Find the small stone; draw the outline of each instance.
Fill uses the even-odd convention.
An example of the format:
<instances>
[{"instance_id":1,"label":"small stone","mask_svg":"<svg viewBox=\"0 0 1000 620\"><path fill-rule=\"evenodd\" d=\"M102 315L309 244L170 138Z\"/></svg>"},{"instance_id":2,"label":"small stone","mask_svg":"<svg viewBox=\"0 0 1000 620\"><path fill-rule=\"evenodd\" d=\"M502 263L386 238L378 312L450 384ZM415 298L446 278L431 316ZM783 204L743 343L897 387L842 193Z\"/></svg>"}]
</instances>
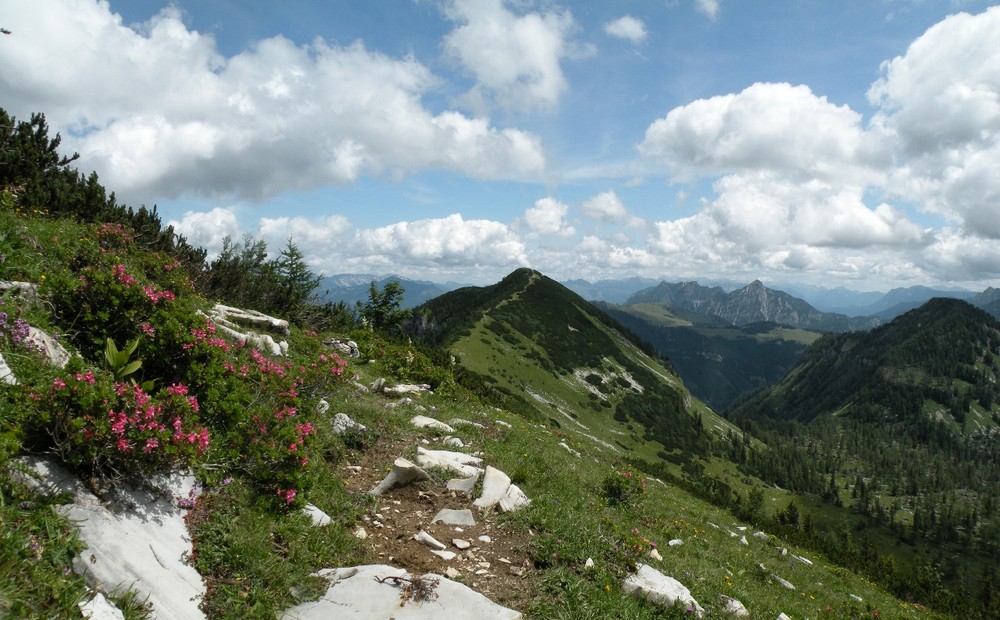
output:
<instances>
[{"instance_id":1,"label":"small stone","mask_svg":"<svg viewBox=\"0 0 1000 620\"><path fill-rule=\"evenodd\" d=\"M471 546L471 542L461 539L453 539L452 544L457 548L461 550L466 550Z\"/></svg>"},{"instance_id":2,"label":"small stone","mask_svg":"<svg viewBox=\"0 0 1000 620\"><path fill-rule=\"evenodd\" d=\"M459 448L464 448L465 446L464 442L459 438L452 436L448 436L443 439L443 444L450 447Z\"/></svg>"},{"instance_id":3,"label":"small stone","mask_svg":"<svg viewBox=\"0 0 1000 620\"><path fill-rule=\"evenodd\" d=\"M457 554L453 552L445 550L432 550L432 554L433 553L438 556L447 561L449 561L455 558Z\"/></svg>"},{"instance_id":4,"label":"small stone","mask_svg":"<svg viewBox=\"0 0 1000 620\"><path fill-rule=\"evenodd\" d=\"M719 595L724 605L724 611L730 618L750 618L749 612L740 600L723 595Z\"/></svg>"},{"instance_id":5,"label":"small stone","mask_svg":"<svg viewBox=\"0 0 1000 620\"><path fill-rule=\"evenodd\" d=\"M446 484L447 489L453 491L463 493L466 495L471 496L475 488L476 483L480 477L477 471L474 475L468 478L457 478L448 480Z\"/></svg>"},{"instance_id":6,"label":"small stone","mask_svg":"<svg viewBox=\"0 0 1000 620\"><path fill-rule=\"evenodd\" d=\"M512 428L512 425L504 421L500 420L496 420L495 423L499 426L501 426L507 428Z\"/></svg>"},{"instance_id":7,"label":"small stone","mask_svg":"<svg viewBox=\"0 0 1000 620\"><path fill-rule=\"evenodd\" d=\"M124 620L124 614L112 603L108 601L102 593L98 592L90 601L82 601L78 604L82 617L91 620Z\"/></svg>"},{"instance_id":8,"label":"small stone","mask_svg":"<svg viewBox=\"0 0 1000 620\"><path fill-rule=\"evenodd\" d=\"M360 540L364 540L368 538L368 533L363 527L359 526L354 530L353 535Z\"/></svg>"},{"instance_id":9,"label":"small stone","mask_svg":"<svg viewBox=\"0 0 1000 620\"><path fill-rule=\"evenodd\" d=\"M461 577L461 573L453 567L449 567L445 571L445 575L450 579L455 580Z\"/></svg>"},{"instance_id":10,"label":"small stone","mask_svg":"<svg viewBox=\"0 0 1000 620\"><path fill-rule=\"evenodd\" d=\"M739 541L741 545L749 545L746 536L742 536Z\"/></svg>"},{"instance_id":11,"label":"small stone","mask_svg":"<svg viewBox=\"0 0 1000 620\"><path fill-rule=\"evenodd\" d=\"M301 511L308 516L309 516L314 526L319 527L325 526L331 522L331 518L323 511L317 507L311 504L307 504Z\"/></svg>"},{"instance_id":12,"label":"small stone","mask_svg":"<svg viewBox=\"0 0 1000 620\"><path fill-rule=\"evenodd\" d=\"M393 467L389 474L375 487L369 491L370 495L376 496L380 495L386 491L397 487L404 486L413 482L431 480L430 476L418 466L404 458L398 458L394 463Z\"/></svg>"},{"instance_id":13,"label":"small stone","mask_svg":"<svg viewBox=\"0 0 1000 620\"><path fill-rule=\"evenodd\" d=\"M669 540L668 542L668 546L672 547L679 546L683 544L683 540L678 538L677 538Z\"/></svg>"},{"instance_id":14,"label":"small stone","mask_svg":"<svg viewBox=\"0 0 1000 620\"><path fill-rule=\"evenodd\" d=\"M790 620L792 619L783 612L781 612L777 618L776 620Z\"/></svg>"},{"instance_id":15,"label":"small stone","mask_svg":"<svg viewBox=\"0 0 1000 620\"><path fill-rule=\"evenodd\" d=\"M478 576L486 575L489 571L486 569L478 569L480 570L476 570L474 574Z\"/></svg>"},{"instance_id":16,"label":"small stone","mask_svg":"<svg viewBox=\"0 0 1000 620\"><path fill-rule=\"evenodd\" d=\"M470 526L477 524L470 509L441 509L432 519L431 523L441 522L447 525Z\"/></svg>"},{"instance_id":17,"label":"small stone","mask_svg":"<svg viewBox=\"0 0 1000 620\"><path fill-rule=\"evenodd\" d=\"M857 595L853 594L849 594L849 597L856 602L861 603L863 602L863 598Z\"/></svg>"},{"instance_id":18,"label":"small stone","mask_svg":"<svg viewBox=\"0 0 1000 620\"><path fill-rule=\"evenodd\" d=\"M526 569L522 567L510 566L508 571L515 576L521 576L525 573Z\"/></svg>"},{"instance_id":19,"label":"small stone","mask_svg":"<svg viewBox=\"0 0 1000 620\"><path fill-rule=\"evenodd\" d=\"M490 536L486 535L483 535L478 537L479 542L488 543L486 544L492 543L492 540Z\"/></svg>"},{"instance_id":20,"label":"small stone","mask_svg":"<svg viewBox=\"0 0 1000 620\"><path fill-rule=\"evenodd\" d=\"M334 416L333 423L333 431L336 435L341 436L346 434L351 431L360 432L367 430L365 426L353 420L347 415L343 413L338 413Z\"/></svg>"},{"instance_id":21,"label":"small stone","mask_svg":"<svg viewBox=\"0 0 1000 620\"><path fill-rule=\"evenodd\" d=\"M447 547L443 543L439 542L424 530L421 530L413 536L413 539L426 545L434 550L443 550Z\"/></svg>"},{"instance_id":22,"label":"small stone","mask_svg":"<svg viewBox=\"0 0 1000 620\"><path fill-rule=\"evenodd\" d=\"M594 561L592 558L588 557L585 563L584 568L590 570L588 569L593 569L595 565Z\"/></svg>"},{"instance_id":23,"label":"small stone","mask_svg":"<svg viewBox=\"0 0 1000 620\"><path fill-rule=\"evenodd\" d=\"M657 561L662 561L663 559L661 555L659 554L658 550L654 548L649 551L647 555L650 558Z\"/></svg>"},{"instance_id":24,"label":"small stone","mask_svg":"<svg viewBox=\"0 0 1000 620\"><path fill-rule=\"evenodd\" d=\"M772 574L772 578L780 585L785 588L789 590L796 590L795 586L788 581L782 578Z\"/></svg>"}]
</instances>

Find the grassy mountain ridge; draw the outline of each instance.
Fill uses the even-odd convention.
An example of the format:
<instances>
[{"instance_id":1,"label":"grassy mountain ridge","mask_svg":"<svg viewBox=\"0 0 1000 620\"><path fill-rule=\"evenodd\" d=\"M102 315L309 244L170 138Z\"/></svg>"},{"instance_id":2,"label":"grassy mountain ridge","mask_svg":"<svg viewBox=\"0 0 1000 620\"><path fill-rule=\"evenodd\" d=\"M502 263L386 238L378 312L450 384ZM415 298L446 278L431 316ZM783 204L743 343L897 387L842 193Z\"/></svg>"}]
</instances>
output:
<instances>
[{"instance_id":1,"label":"grassy mountain ridge","mask_svg":"<svg viewBox=\"0 0 1000 620\"><path fill-rule=\"evenodd\" d=\"M707 439L702 422L706 415L708 428L729 428L725 422L691 397L676 376L651 354L652 349L586 301L562 285L534 271L521 268L491 287L460 289L441 296L416 309L414 321L420 333L431 342L446 343L467 370L477 375L484 383L520 401L540 419L593 438L602 435L601 444L640 451L650 456L662 450L703 452Z\"/></svg>"}]
</instances>

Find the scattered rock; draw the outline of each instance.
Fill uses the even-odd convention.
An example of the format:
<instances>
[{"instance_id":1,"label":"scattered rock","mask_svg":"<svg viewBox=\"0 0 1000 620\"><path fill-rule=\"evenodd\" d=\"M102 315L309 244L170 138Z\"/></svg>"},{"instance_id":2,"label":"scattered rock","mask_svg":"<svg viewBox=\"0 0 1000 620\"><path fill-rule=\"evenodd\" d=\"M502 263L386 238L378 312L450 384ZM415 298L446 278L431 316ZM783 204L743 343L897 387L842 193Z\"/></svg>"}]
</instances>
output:
<instances>
[{"instance_id":1,"label":"scattered rock","mask_svg":"<svg viewBox=\"0 0 1000 620\"><path fill-rule=\"evenodd\" d=\"M857 595L853 594L849 594L849 597L856 602L861 603L863 603L863 598Z\"/></svg>"},{"instance_id":2,"label":"scattered rock","mask_svg":"<svg viewBox=\"0 0 1000 620\"><path fill-rule=\"evenodd\" d=\"M385 386L386 381L383 377L378 377L370 386L370 391L377 393L382 392Z\"/></svg>"},{"instance_id":3,"label":"scattered rock","mask_svg":"<svg viewBox=\"0 0 1000 620\"><path fill-rule=\"evenodd\" d=\"M622 587L625 593L644 598L651 602L667 606L671 606L678 601L692 609L699 618L703 616L704 610L692 596L688 588L675 579L666 575L647 565L641 563L637 568L637 572L627 577Z\"/></svg>"},{"instance_id":4,"label":"scattered rock","mask_svg":"<svg viewBox=\"0 0 1000 620\"><path fill-rule=\"evenodd\" d=\"M456 579L461 577L461 573L453 567L448 567L445 572L445 575L450 579Z\"/></svg>"},{"instance_id":5,"label":"scattered rock","mask_svg":"<svg viewBox=\"0 0 1000 620\"><path fill-rule=\"evenodd\" d=\"M471 542L461 539L453 539L452 544L457 548L461 550L465 550L471 547Z\"/></svg>"},{"instance_id":6,"label":"scattered rock","mask_svg":"<svg viewBox=\"0 0 1000 620\"><path fill-rule=\"evenodd\" d=\"M505 473L491 466L487 466L485 471L482 495L472 503L482 509L487 509L499 504L502 511L511 511L529 504L531 500L515 485L511 484L510 479Z\"/></svg>"},{"instance_id":7,"label":"scattered rock","mask_svg":"<svg viewBox=\"0 0 1000 620\"><path fill-rule=\"evenodd\" d=\"M353 381L352 384L354 388L358 391L362 393L369 393L370 391L369 387L356 381Z\"/></svg>"},{"instance_id":8,"label":"scattered rock","mask_svg":"<svg viewBox=\"0 0 1000 620\"><path fill-rule=\"evenodd\" d=\"M249 344L261 352L268 353L274 356L281 356L287 353L288 346L286 341L277 342L271 335L247 330L247 327L258 329L264 329L286 337L289 333L288 322L253 310L245 310L218 304L211 309L207 315L215 324L218 330L227 336L241 343Z\"/></svg>"},{"instance_id":9,"label":"scattered rock","mask_svg":"<svg viewBox=\"0 0 1000 620\"><path fill-rule=\"evenodd\" d=\"M410 421L411 424L418 428L426 428L434 430L440 430L446 432L455 432L454 428L438 420L425 416L420 415L413 417Z\"/></svg>"},{"instance_id":10,"label":"scattered rock","mask_svg":"<svg viewBox=\"0 0 1000 620\"><path fill-rule=\"evenodd\" d=\"M18 385L19 383L12 370L4 359L1 353L0 355L0 380L10 385Z\"/></svg>"},{"instance_id":11,"label":"scattered rock","mask_svg":"<svg viewBox=\"0 0 1000 620\"><path fill-rule=\"evenodd\" d=\"M367 430L367 427L353 420L346 413L337 413L333 419L333 432L337 435L342 436L352 431L357 432L363 432Z\"/></svg>"},{"instance_id":12,"label":"scattered rock","mask_svg":"<svg viewBox=\"0 0 1000 620\"><path fill-rule=\"evenodd\" d=\"M331 522L331 518L323 511L317 507L311 504L307 504L302 510L303 513L310 517L314 526L319 527L327 525Z\"/></svg>"},{"instance_id":13,"label":"scattered rock","mask_svg":"<svg viewBox=\"0 0 1000 620\"><path fill-rule=\"evenodd\" d=\"M482 535L478 537L479 542L488 543L486 544L492 543L492 540L490 536L486 535Z\"/></svg>"},{"instance_id":14,"label":"scattered rock","mask_svg":"<svg viewBox=\"0 0 1000 620\"><path fill-rule=\"evenodd\" d=\"M360 540L364 540L368 538L368 534L364 527L359 526L353 531L353 535Z\"/></svg>"},{"instance_id":15,"label":"scattered rock","mask_svg":"<svg viewBox=\"0 0 1000 620\"><path fill-rule=\"evenodd\" d=\"M354 358L360 358L360 351L356 342L351 340L334 338L328 338L323 341L324 346L335 351L336 353L345 355Z\"/></svg>"},{"instance_id":16,"label":"scattered rock","mask_svg":"<svg viewBox=\"0 0 1000 620\"><path fill-rule=\"evenodd\" d=\"M785 588L789 590L796 590L795 586L788 581L782 578L772 574L772 578L780 585Z\"/></svg>"},{"instance_id":17,"label":"scattered rock","mask_svg":"<svg viewBox=\"0 0 1000 620\"><path fill-rule=\"evenodd\" d=\"M432 550L432 553L443 559L447 561L454 559L457 555L456 553L451 551L445 550Z\"/></svg>"},{"instance_id":18,"label":"scattered rock","mask_svg":"<svg viewBox=\"0 0 1000 620\"><path fill-rule=\"evenodd\" d=\"M464 448L465 446L464 442L460 438L452 436L448 436L443 439L443 444L449 447L458 448Z\"/></svg>"},{"instance_id":19,"label":"scattered rock","mask_svg":"<svg viewBox=\"0 0 1000 620\"><path fill-rule=\"evenodd\" d=\"M90 601L81 601L78 605L83 617L89 620L124 620L124 616L123 612L105 598L104 594L98 592Z\"/></svg>"},{"instance_id":20,"label":"scattered rock","mask_svg":"<svg viewBox=\"0 0 1000 620\"><path fill-rule=\"evenodd\" d=\"M401 406L412 404L412 399L408 397L395 401L389 402L385 404L386 409L394 409Z\"/></svg>"},{"instance_id":21,"label":"scattered rock","mask_svg":"<svg viewBox=\"0 0 1000 620\"><path fill-rule=\"evenodd\" d=\"M741 536L740 541L739 539L740 544L745 545L749 545L748 541L746 537L747 536Z\"/></svg>"},{"instance_id":22,"label":"scattered rock","mask_svg":"<svg viewBox=\"0 0 1000 620\"><path fill-rule=\"evenodd\" d=\"M790 620L792 619L783 612L782 611L776 619L777 620Z\"/></svg>"},{"instance_id":23,"label":"scattered rock","mask_svg":"<svg viewBox=\"0 0 1000 620\"><path fill-rule=\"evenodd\" d=\"M483 424L475 422L460 418L455 418L450 420L450 424L454 426L472 426L479 429L484 429L485 427Z\"/></svg>"},{"instance_id":24,"label":"scattered rock","mask_svg":"<svg viewBox=\"0 0 1000 620\"><path fill-rule=\"evenodd\" d=\"M50 365L63 368L67 365L70 359L70 354L59 342L42 330L32 326L29 329L29 334L25 340L44 355Z\"/></svg>"},{"instance_id":25,"label":"scattered rock","mask_svg":"<svg viewBox=\"0 0 1000 620\"><path fill-rule=\"evenodd\" d=\"M814 565L812 561L804 557L792 554L791 557L794 560L810 566Z\"/></svg>"},{"instance_id":26,"label":"scattered rock","mask_svg":"<svg viewBox=\"0 0 1000 620\"><path fill-rule=\"evenodd\" d=\"M422 467L442 467L468 477L480 474L481 458L458 452L439 450L429 450L418 446L417 451L417 463Z\"/></svg>"},{"instance_id":27,"label":"scattered rock","mask_svg":"<svg viewBox=\"0 0 1000 620\"><path fill-rule=\"evenodd\" d=\"M677 538L669 540L668 542L668 546L672 547L679 546L683 544L683 540L678 538Z\"/></svg>"},{"instance_id":28,"label":"scattered rock","mask_svg":"<svg viewBox=\"0 0 1000 620\"><path fill-rule=\"evenodd\" d=\"M769 535L766 533L762 531L758 531L753 533L753 536L757 538L765 541L769 539Z\"/></svg>"},{"instance_id":29,"label":"scattered rock","mask_svg":"<svg viewBox=\"0 0 1000 620\"><path fill-rule=\"evenodd\" d=\"M595 566L594 560L592 558L588 557L584 565L584 568L589 570L594 568Z\"/></svg>"},{"instance_id":30,"label":"scattered rock","mask_svg":"<svg viewBox=\"0 0 1000 620\"><path fill-rule=\"evenodd\" d=\"M579 458L582 455L577 451L568 446L565 441L561 441L558 445L563 448L571 454Z\"/></svg>"},{"instance_id":31,"label":"scattered rock","mask_svg":"<svg viewBox=\"0 0 1000 620\"><path fill-rule=\"evenodd\" d=\"M413 539L424 544L434 550L444 550L447 546L434 538L424 530L421 530L413 536Z\"/></svg>"},{"instance_id":32,"label":"scattered rock","mask_svg":"<svg viewBox=\"0 0 1000 620\"><path fill-rule=\"evenodd\" d=\"M403 569L384 565L369 565L348 568L326 569L318 573L332 584L324 596L317 601L305 603L288 610L281 616L283 620L324 620L330 618L395 618L399 620L433 620L441 618L494 618L500 620L518 620L523 617L519 612L500 606L464 585L442 576L426 575L420 579L431 592L419 602L414 594L414 583L418 580Z\"/></svg>"},{"instance_id":33,"label":"scattered rock","mask_svg":"<svg viewBox=\"0 0 1000 620\"><path fill-rule=\"evenodd\" d=\"M504 421L500 420L495 420L496 425L504 427L509 429L512 428L512 425Z\"/></svg>"},{"instance_id":34,"label":"scattered rock","mask_svg":"<svg viewBox=\"0 0 1000 620\"><path fill-rule=\"evenodd\" d=\"M472 511L468 509L441 509L432 519L431 523L441 522L448 525L461 526L471 526L476 524Z\"/></svg>"},{"instance_id":35,"label":"scattered rock","mask_svg":"<svg viewBox=\"0 0 1000 620\"><path fill-rule=\"evenodd\" d=\"M446 488L449 490L462 493L468 496L471 496L479 477L478 471L476 474L468 478L461 478L451 479L446 482Z\"/></svg>"},{"instance_id":36,"label":"scattered rock","mask_svg":"<svg viewBox=\"0 0 1000 620\"><path fill-rule=\"evenodd\" d=\"M369 495L378 496L388 490L399 487L419 481L428 481L432 479L426 472L416 465L404 458L398 458L395 461L392 469L386 477L375 487L369 491Z\"/></svg>"},{"instance_id":37,"label":"scattered rock","mask_svg":"<svg viewBox=\"0 0 1000 620\"><path fill-rule=\"evenodd\" d=\"M662 561L663 559L657 549L653 548L647 553L647 557L653 560L658 561Z\"/></svg>"},{"instance_id":38,"label":"scattered rock","mask_svg":"<svg viewBox=\"0 0 1000 620\"><path fill-rule=\"evenodd\" d=\"M382 390L388 394L417 394L429 391L431 386L427 384L399 384L392 387L386 387Z\"/></svg>"},{"instance_id":39,"label":"scattered rock","mask_svg":"<svg viewBox=\"0 0 1000 620\"><path fill-rule=\"evenodd\" d=\"M723 603L723 612L732 618L750 618L750 613L742 603L740 600L723 595L719 595Z\"/></svg>"},{"instance_id":40,"label":"scattered rock","mask_svg":"<svg viewBox=\"0 0 1000 620\"><path fill-rule=\"evenodd\" d=\"M17 281L0 281L0 294L11 291L26 302L33 302L37 300L38 294L38 286L32 283Z\"/></svg>"}]
</instances>

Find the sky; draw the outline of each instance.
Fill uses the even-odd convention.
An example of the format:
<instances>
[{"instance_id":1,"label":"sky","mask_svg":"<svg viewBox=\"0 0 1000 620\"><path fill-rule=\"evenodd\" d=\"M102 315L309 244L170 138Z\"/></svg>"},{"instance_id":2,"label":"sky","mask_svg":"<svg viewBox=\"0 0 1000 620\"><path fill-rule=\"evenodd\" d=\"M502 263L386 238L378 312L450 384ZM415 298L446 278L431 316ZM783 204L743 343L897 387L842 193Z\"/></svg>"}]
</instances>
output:
<instances>
[{"instance_id":1,"label":"sky","mask_svg":"<svg viewBox=\"0 0 1000 620\"><path fill-rule=\"evenodd\" d=\"M263 238L274 253L292 239L316 273L398 274L413 279L488 284L525 265L559 280L646 277L675 281L720 280L880 290L915 285L982 289L1000 284L1000 6L973 0L624 0L613 2L526 0L178 0L0 0L0 94L0 106L21 120L41 111L83 173L94 171L123 204L152 206L191 243L217 253L225 236Z\"/></svg>"}]
</instances>

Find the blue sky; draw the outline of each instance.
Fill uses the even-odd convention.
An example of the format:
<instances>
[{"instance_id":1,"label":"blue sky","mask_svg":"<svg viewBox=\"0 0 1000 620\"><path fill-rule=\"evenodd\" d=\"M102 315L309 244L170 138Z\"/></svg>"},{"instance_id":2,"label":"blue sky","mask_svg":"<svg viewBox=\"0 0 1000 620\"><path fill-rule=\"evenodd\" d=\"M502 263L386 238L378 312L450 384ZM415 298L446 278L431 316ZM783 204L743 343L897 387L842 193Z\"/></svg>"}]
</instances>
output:
<instances>
[{"instance_id":1,"label":"blue sky","mask_svg":"<svg viewBox=\"0 0 1000 620\"><path fill-rule=\"evenodd\" d=\"M515 0L256 1L54 0L7 0L0 10L0 24L13 32L0 40L0 105L20 118L42 111L87 172L94 171L126 203L153 205L191 241L217 251L224 235L262 237L275 249L291 236L318 273L393 273L428 280L488 283L523 265L560 279L644 276L670 280L713 279L880 289L917 284L983 288L1000 284L1000 48L1000 8L984 2L950 0L811 1L662 0L606 3Z\"/></svg>"}]
</instances>

